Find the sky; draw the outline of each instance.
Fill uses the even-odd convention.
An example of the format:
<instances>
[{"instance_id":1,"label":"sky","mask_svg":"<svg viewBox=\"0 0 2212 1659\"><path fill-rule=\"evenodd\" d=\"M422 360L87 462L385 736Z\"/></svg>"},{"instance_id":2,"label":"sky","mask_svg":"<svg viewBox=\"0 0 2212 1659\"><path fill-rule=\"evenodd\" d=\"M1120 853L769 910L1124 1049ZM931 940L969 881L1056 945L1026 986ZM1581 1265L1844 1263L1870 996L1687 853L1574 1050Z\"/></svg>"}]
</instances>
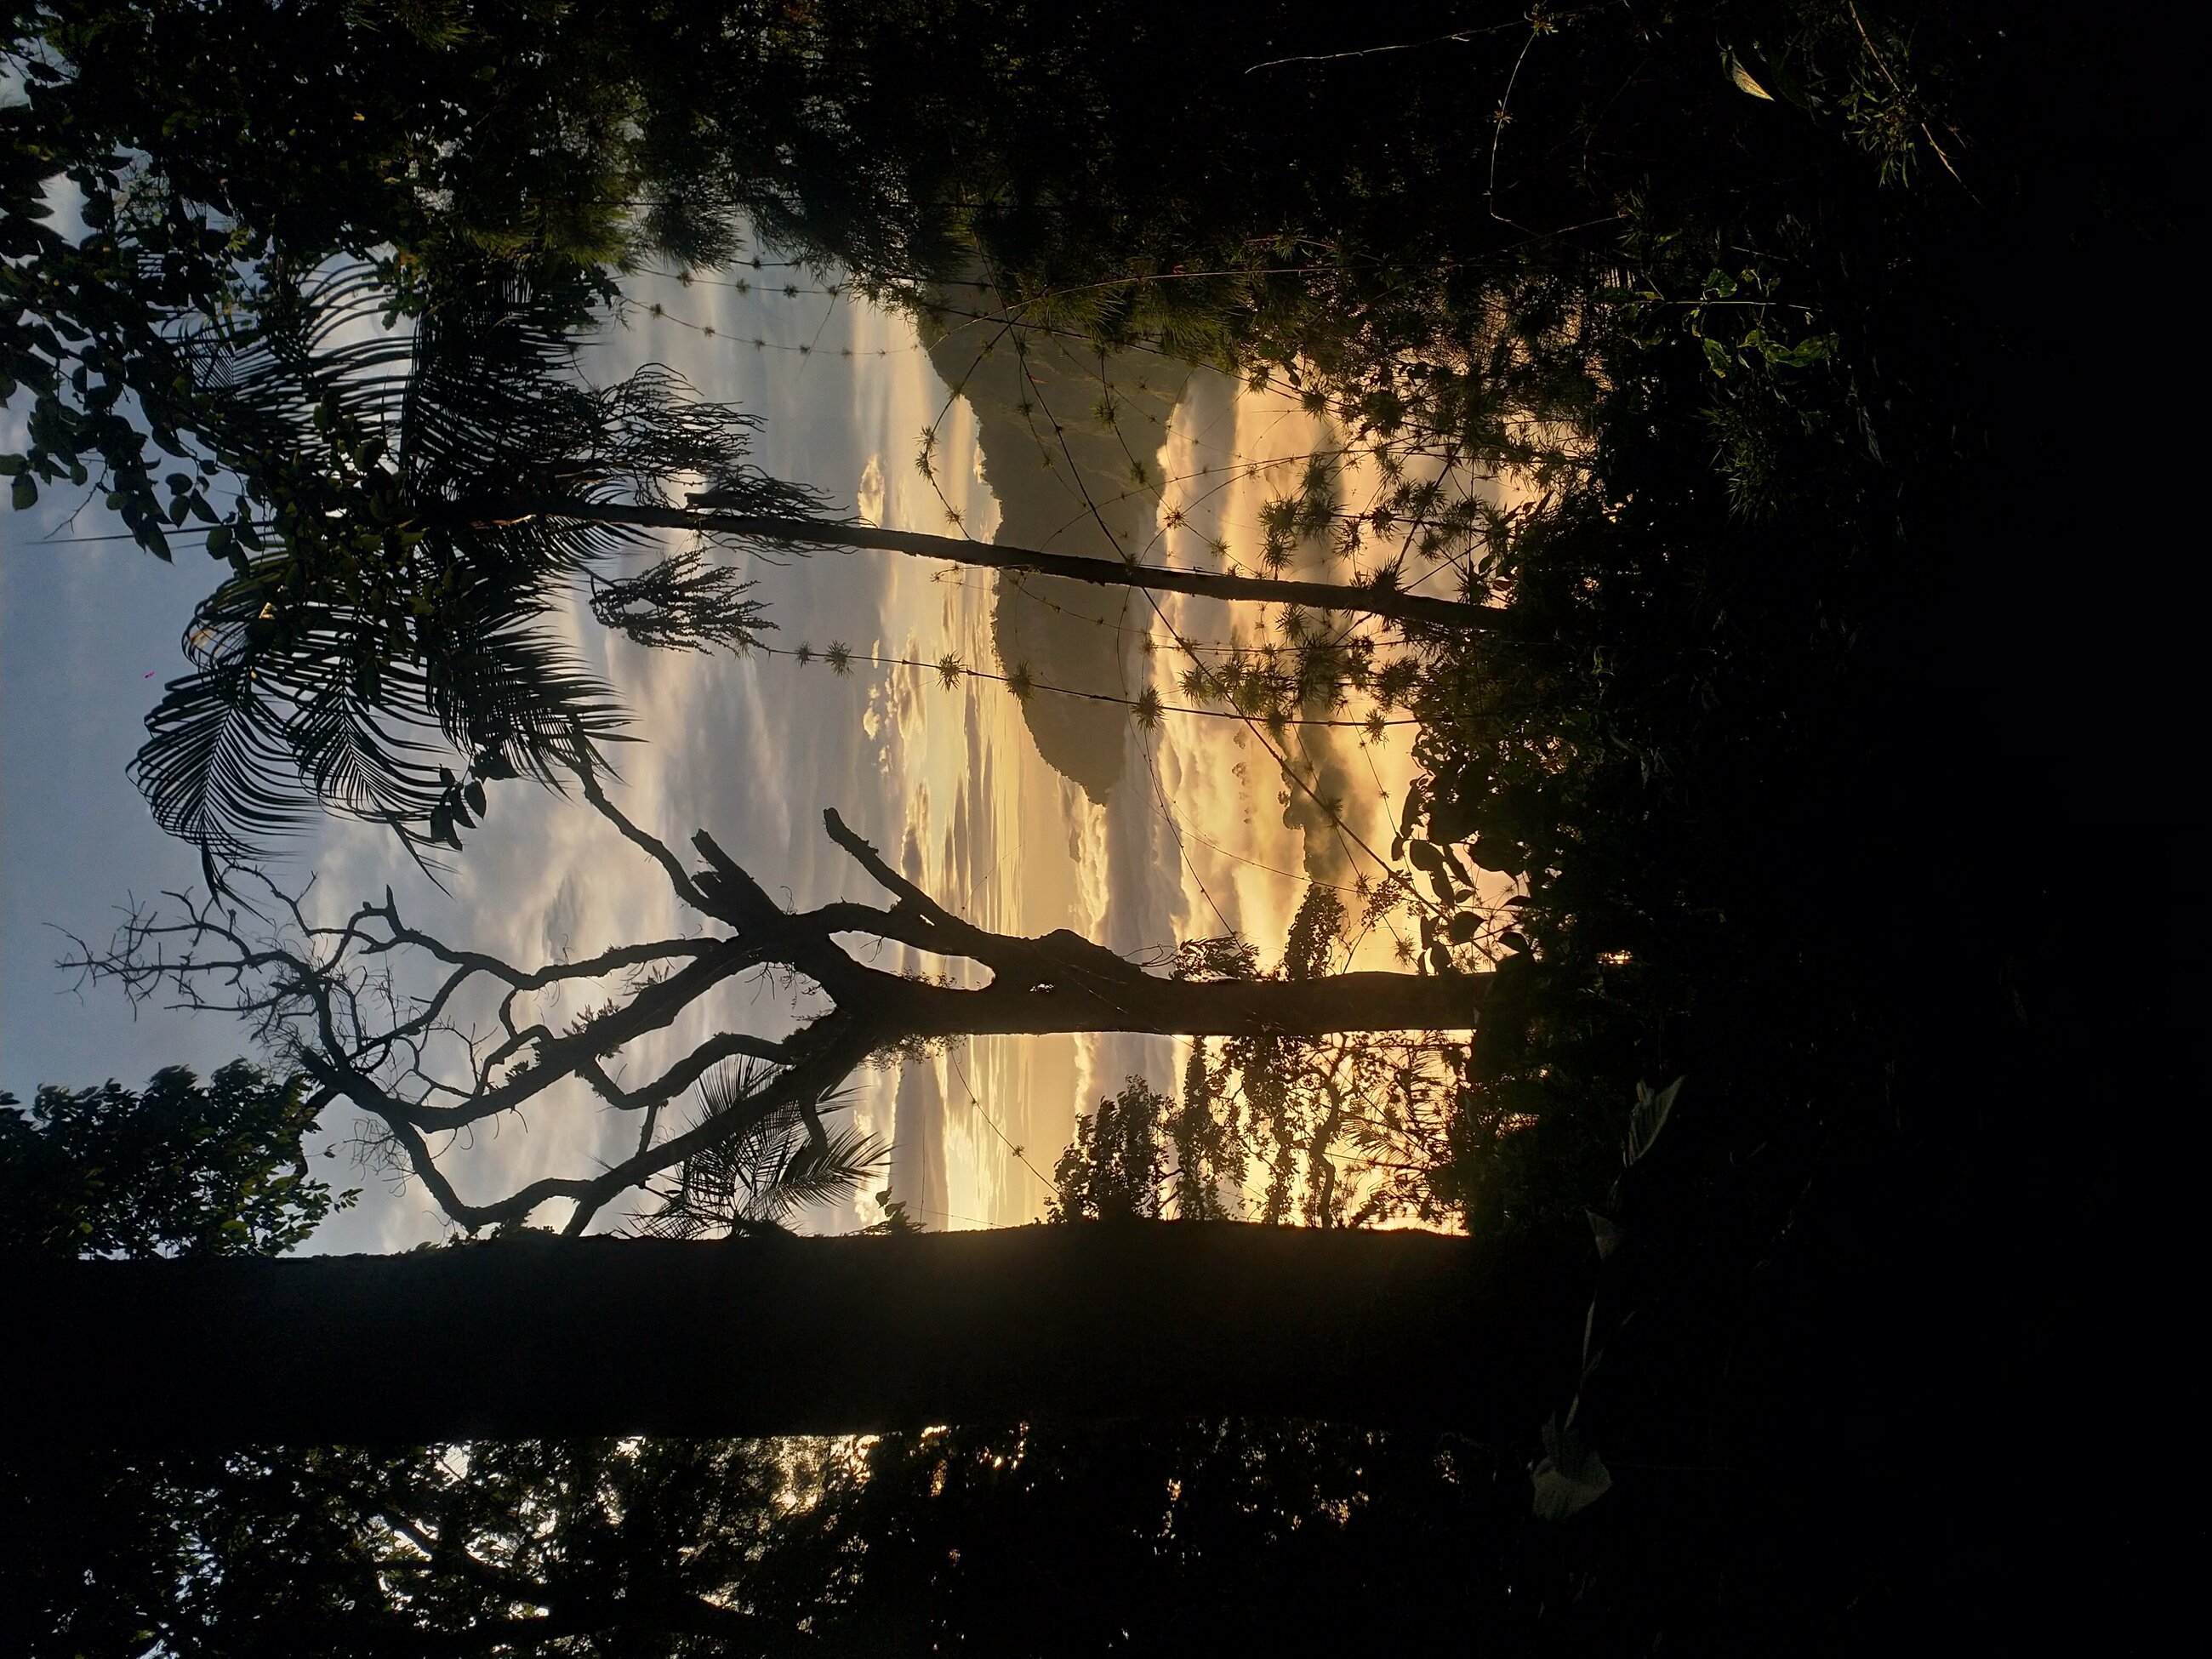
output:
<instances>
[{"instance_id":1,"label":"sky","mask_svg":"<svg viewBox=\"0 0 2212 1659\"><path fill-rule=\"evenodd\" d=\"M1241 930L1273 961L1308 879L1347 882L1387 842L1412 764L1399 726L1374 744L1343 730L1291 734L1317 790L1344 800L1342 828L1322 822L1260 733L1229 719L1170 713L1148 730L1118 707L1036 693L1025 705L991 680L860 662L846 677L782 656L651 653L577 617L568 618L578 649L617 685L637 720L612 793L631 817L679 848L703 826L771 890L797 905L880 896L821 830L830 807L951 908L988 927L1033 934L1064 926L1150 960L1184 939ZM1024 362L1031 393L1068 404L1057 471L1012 417L1002 333L956 319L925 343L911 320L832 292L809 272L738 268L711 280L634 277L627 319L585 353L584 372L601 383L655 361L763 417L755 459L874 523L990 539L1000 526L1071 551L1133 544L1149 559L1208 564L1218 542L1253 567L1259 509L1333 434L1286 398L1149 360ZM39 1083L140 1082L163 1064L210 1069L251 1048L234 1021L140 1006L55 968L72 935L101 944L131 904L198 884L197 857L157 830L124 770L162 682L181 670L179 639L216 572L189 550L167 567L131 545L105 512L51 490L32 513L0 515L0 1081L26 1100ZM1207 600L1042 588L1002 599L992 574L892 555L829 553L750 563L780 646L847 644L857 655L1000 670L1018 652L1040 680L1133 696L1149 684L1179 704L1173 636L1211 643L1258 633L1258 618ZM488 817L439 890L378 830L332 822L271 866L328 916L391 884L411 923L521 963L696 929L658 871L579 803L517 781L495 787ZM1079 1111L1134 1074L1167 1087L1181 1067L1170 1041L1110 1036L982 1040L853 1080L853 1121L892 1145L888 1188L932 1227L997 1226L1036 1218ZM571 1102L441 1150L465 1194L485 1200L543 1173L580 1173L635 1145L635 1125ZM354 1166L351 1123L325 1117L325 1176L364 1196L318 1237L320 1249L392 1249L441 1236L443 1225L420 1187ZM641 1068L706 1034L710 1013L770 1032L792 1012L757 1001L705 1006L631 1058ZM866 1224L882 1214L872 1189L807 1219L819 1231ZM1111 431L1085 417L1103 375L1129 411ZM1377 933L1358 945L1358 966L1389 966L1389 939ZM8 411L0 448L16 447L21 411Z\"/></svg>"}]
</instances>

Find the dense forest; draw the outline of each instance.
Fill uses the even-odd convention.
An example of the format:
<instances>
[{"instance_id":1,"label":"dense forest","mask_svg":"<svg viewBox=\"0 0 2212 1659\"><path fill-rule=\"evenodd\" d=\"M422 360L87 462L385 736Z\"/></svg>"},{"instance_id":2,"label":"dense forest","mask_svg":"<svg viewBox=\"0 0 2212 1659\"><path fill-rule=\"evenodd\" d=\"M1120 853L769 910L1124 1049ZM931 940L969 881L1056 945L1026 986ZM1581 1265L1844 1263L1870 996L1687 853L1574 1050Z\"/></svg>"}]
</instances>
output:
<instances>
[{"instance_id":1,"label":"dense forest","mask_svg":"<svg viewBox=\"0 0 2212 1659\"><path fill-rule=\"evenodd\" d=\"M11 7L0 185L0 362L14 508L75 491L160 561L208 563L182 672L159 692L131 776L205 879L68 956L94 988L232 1020L254 1060L0 1105L0 1287L14 1423L0 1445L0 1629L32 1655L1072 1653L1365 1640L1539 1652L1845 1652L2124 1629L2187 1524L2136 1493L2172 1337L2168 1141L2184 986L2185 655L2172 493L2106 456L2178 422L2177 350L2113 301L2178 283L2183 53L2125 11L1799 0L1589 6L1067 3L45 0ZM1279 762L1286 809L1342 821L1298 743L1309 729L1410 721L1416 774L1376 880L1311 888L1284 939L1188 939L1162 962L966 915L828 812L856 897L804 909L704 824L665 823L605 789L637 722L556 623L570 614L657 652L783 651L809 666L737 559L849 547L993 572L1000 661L939 665L1006 688L1046 754L1166 706L1024 654L1047 608L1180 592L1252 609L1234 650L1167 640L1170 695ZM763 422L659 367L594 385L577 355L643 271L757 273L767 258L908 320L982 429L999 537L886 532L756 459ZM1083 1117L1037 1227L800 1237L811 1205L872 1185L885 1149L836 1119L851 1077L982 1035L1171 1036L1188 1059L1172 1091L1135 1079ZM433 873L553 790L586 803L672 892L685 927L580 960L507 961L412 923L388 887L328 921L270 854L327 816L365 821ZM1051 545L1013 465L1142 488L1176 387L1200 371L1285 396L1340 437L1269 509L1255 554L1195 568L1135 544L1110 499ZM314 1231L356 1197L316 1176L307 1138L344 1120L453 1223L448 1243L400 1256L318 1256ZM526 1110L616 1114L635 1154L468 1198L447 1149ZM699 1019L749 975L815 998L781 1034ZM565 1025L527 1012L547 988L615 986ZM1352 969L1345 939L1402 929L1393 966ZM879 968L863 939L963 966L933 976ZM491 1036L459 1043L453 1007L496 1006ZM623 1063L689 1018L675 1059Z\"/></svg>"}]
</instances>

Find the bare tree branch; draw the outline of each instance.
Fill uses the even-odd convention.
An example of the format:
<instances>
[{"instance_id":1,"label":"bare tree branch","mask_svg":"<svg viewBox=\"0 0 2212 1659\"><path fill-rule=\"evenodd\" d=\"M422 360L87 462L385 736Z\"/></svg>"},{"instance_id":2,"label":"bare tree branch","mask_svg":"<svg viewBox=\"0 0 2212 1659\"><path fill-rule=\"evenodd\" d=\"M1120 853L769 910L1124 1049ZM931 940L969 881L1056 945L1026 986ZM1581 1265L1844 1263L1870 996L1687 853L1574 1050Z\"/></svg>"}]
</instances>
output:
<instances>
[{"instance_id":1,"label":"bare tree branch","mask_svg":"<svg viewBox=\"0 0 2212 1659\"><path fill-rule=\"evenodd\" d=\"M906 1042L998 1034L1130 1031L1267 1039L1355 1030L1462 1030L1474 1024L1486 978L1359 973L1301 980L1165 979L1066 929L1036 938L996 933L960 919L890 865L830 810L824 830L895 901L889 908L849 901L788 912L704 830L693 838L705 868L688 870L667 844L624 816L586 769L584 795L625 839L662 867L677 896L722 933L615 945L583 960L525 965L452 944L405 921L389 890L331 927L259 872L239 872L221 898L170 894L180 915L132 911L106 951L78 946L70 965L139 1000L169 988L183 1007L245 1018L267 1048L310 1077L319 1104L345 1100L380 1127L392 1153L454 1221L471 1229L521 1222L547 1201L568 1202L568 1231L581 1231L613 1200L693 1158L732 1145L779 1114L805 1128L812 1170L841 1170L822 1116L841 1084L872 1054ZM483 1203L465 1198L432 1140L533 1107L573 1099L641 1115L634 1154L594 1173L546 1176ZM641 1083L622 1073L716 988L760 971L819 988L830 1004L781 1038L718 1029L674 1054L653 1055ZM840 935L866 935L981 965L990 982L966 988L866 966L836 942ZM757 1064L737 1103L655 1144L663 1109L734 1061ZM522 1000L609 985L608 1001L557 1029ZM431 970L411 985L410 963Z\"/></svg>"},{"instance_id":2,"label":"bare tree branch","mask_svg":"<svg viewBox=\"0 0 2212 1659\"><path fill-rule=\"evenodd\" d=\"M890 867L872 845L850 830L835 808L826 808L822 814L826 831L832 842L851 856L878 884L933 922L942 925L963 926L918 886Z\"/></svg>"},{"instance_id":3,"label":"bare tree branch","mask_svg":"<svg viewBox=\"0 0 2212 1659\"><path fill-rule=\"evenodd\" d=\"M696 909L712 914L713 909L665 844L641 830L611 802L599 785L594 772L588 765L577 769L580 786L586 800L626 837L655 860L667 874L679 900Z\"/></svg>"}]
</instances>

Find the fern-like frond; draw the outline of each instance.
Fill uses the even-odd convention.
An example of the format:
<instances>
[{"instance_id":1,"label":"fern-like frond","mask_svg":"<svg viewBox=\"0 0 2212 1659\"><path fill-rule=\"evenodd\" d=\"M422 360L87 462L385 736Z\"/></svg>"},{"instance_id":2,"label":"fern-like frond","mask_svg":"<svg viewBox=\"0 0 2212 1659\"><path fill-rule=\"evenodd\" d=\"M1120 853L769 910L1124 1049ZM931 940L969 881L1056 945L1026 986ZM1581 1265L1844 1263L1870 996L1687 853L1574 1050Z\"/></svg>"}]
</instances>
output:
<instances>
[{"instance_id":1,"label":"fern-like frond","mask_svg":"<svg viewBox=\"0 0 2212 1659\"><path fill-rule=\"evenodd\" d=\"M622 737L626 717L613 696L540 621L542 605L472 585L447 612L420 630L410 654L381 649L367 616L341 605L303 605L275 615L244 614L259 590L233 582L200 611L194 672L168 684L131 770L160 824L226 857L242 857L274 837L301 830L319 807L404 826L428 817L453 788L456 764L485 777L525 774L554 783Z\"/></svg>"},{"instance_id":2,"label":"fern-like frond","mask_svg":"<svg viewBox=\"0 0 2212 1659\"><path fill-rule=\"evenodd\" d=\"M696 550L672 556L638 576L591 580L591 605L600 623L650 647L703 651L717 646L742 652L756 642L759 632L773 628L760 604L744 597L754 585L729 567L708 567Z\"/></svg>"},{"instance_id":3,"label":"fern-like frond","mask_svg":"<svg viewBox=\"0 0 2212 1659\"><path fill-rule=\"evenodd\" d=\"M599 619L649 646L740 646L767 624L739 577L680 555L637 576L597 579L608 562L651 544L645 527L562 515L562 504L662 506L680 481L750 513L811 517L823 507L818 495L762 475L746 459L753 422L736 408L697 399L678 374L655 364L610 387L591 387L575 374L573 325L586 309L571 283L537 289L520 266L489 265L471 280L453 280L404 322L379 273L362 264L293 276L278 270L251 317L209 323L180 347L221 462L240 477L245 497L236 520L210 534L235 573L197 612L186 639L196 671L169 684L133 769L159 823L215 853L237 858L325 810L391 823L410 839L457 842L487 779L526 775L557 785L622 733L618 703L546 624L580 579L591 582Z\"/></svg>"},{"instance_id":4,"label":"fern-like frond","mask_svg":"<svg viewBox=\"0 0 2212 1659\"><path fill-rule=\"evenodd\" d=\"M889 1148L877 1138L846 1126L830 1133L821 1148L804 1138L756 1201L753 1212L758 1219L779 1219L806 1204L835 1202L849 1196L880 1169L889 1158Z\"/></svg>"},{"instance_id":5,"label":"fern-like frond","mask_svg":"<svg viewBox=\"0 0 2212 1659\"><path fill-rule=\"evenodd\" d=\"M796 1103L781 1103L754 1117L747 1115L778 1072L755 1061L739 1061L701 1080L702 1110L692 1127L724 1116L732 1119L732 1135L695 1152L652 1190L659 1207L638 1221L639 1230L653 1236L690 1238L775 1227L804 1206L847 1198L879 1170L888 1157L888 1148L876 1138L844 1127L826 1134L817 1147Z\"/></svg>"}]
</instances>

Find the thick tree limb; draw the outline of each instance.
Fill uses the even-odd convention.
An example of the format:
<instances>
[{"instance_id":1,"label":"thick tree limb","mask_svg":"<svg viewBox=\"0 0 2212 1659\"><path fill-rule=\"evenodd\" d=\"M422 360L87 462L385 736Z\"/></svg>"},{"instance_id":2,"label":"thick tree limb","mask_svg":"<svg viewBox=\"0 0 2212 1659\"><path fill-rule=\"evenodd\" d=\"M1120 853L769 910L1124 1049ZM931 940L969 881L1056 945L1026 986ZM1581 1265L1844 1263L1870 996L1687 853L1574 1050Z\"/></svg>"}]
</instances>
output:
<instances>
[{"instance_id":1,"label":"thick tree limb","mask_svg":"<svg viewBox=\"0 0 2212 1659\"><path fill-rule=\"evenodd\" d=\"M825 830L831 841L855 860L872 878L905 903L938 925L965 927L927 893L888 865L874 846L849 829L835 808L825 808L823 816Z\"/></svg>"},{"instance_id":2,"label":"thick tree limb","mask_svg":"<svg viewBox=\"0 0 2212 1659\"><path fill-rule=\"evenodd\" d=\"M1223 1413L1282 1414L1524 1435L1574 1370L1589 1248L1426 1234L1196 1223L1080 1224L911 1237L680 1242L530 1237L396 1256L108 1262L18 1260L0 1271L0 1384L39 1409L15 1414L15 1431L50 1441L132 1445L283 1441L424 1443L481 1436L734 1435L867 1431L933 1424Z\"/></svg>"},{"instance_id":3,"label":"thick tree limb","mask_svg":"<svg viewBox=\"0 0 2212 1659\"><path fill-rule=\"evenodd\" d=\"M694 909L712 915L713 908L681 864L664 842L639 828L608 799L589 765L577 769L580 787L586 800L623 835L659 864L667 876L679 900Z\"/></svg>"},{"instance_id":4,"label":"thick tree limb","mask_svg":"<svg viewBox=\"0 0 2212 1659\"><path fill-rule=\"evenodd\" d=\"M1492 978L1488 974L1431 976L1364 971L1305 981L1181 981L1158 977L1131 969L1127 976L1097 975L1070 963L1064 971L1031 986L961 990L915 983L905 988L896 1017L916 1035L927 1036L1125 1031L1173 1036L1311 1036L1346 1031L1463 1030L1474 1027Z\"/></svg>"},{"instance_id":5,"label":"thick tree limb","mask_svg":"<svg viewBox=\"0 0 2212 1659\"><path fill-rule=\"evenodd\" d=\"M1494 608L1373 586L1278 580L1155 566L871 526L714 511L572 501L522 503L459 503L455 514L479 513L501 523L531 517L694 531L764 542L784 547L814 545L889 551L974 566L1054 575L1095 585L1184 592L1231 600L1254 600L1323 611L1370 614L1396 621L1461 630L1508 633L1516 626L1509 612Z\"/></svg>"}]
</instances>

